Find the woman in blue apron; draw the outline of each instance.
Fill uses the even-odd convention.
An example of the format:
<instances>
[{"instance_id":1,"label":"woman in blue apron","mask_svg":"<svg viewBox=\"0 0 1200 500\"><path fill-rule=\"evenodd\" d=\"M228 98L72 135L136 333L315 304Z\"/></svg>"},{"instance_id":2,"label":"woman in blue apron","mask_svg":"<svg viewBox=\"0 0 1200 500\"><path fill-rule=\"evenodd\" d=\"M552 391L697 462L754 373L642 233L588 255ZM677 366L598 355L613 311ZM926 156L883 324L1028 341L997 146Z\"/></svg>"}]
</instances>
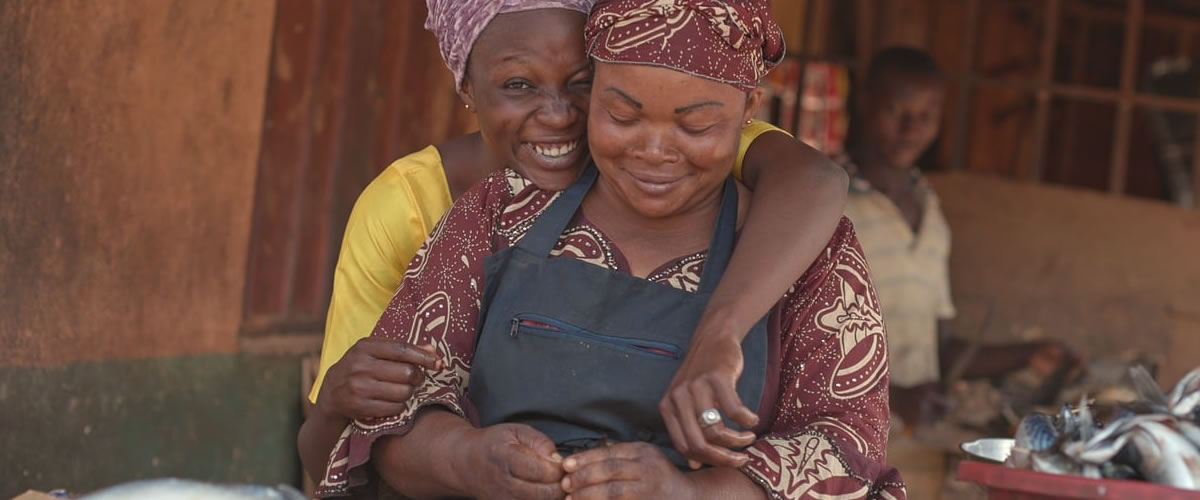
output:
<instances>
[{"instance_id":1,"label":"woman in blue apron","mask_svg":"<svg viewBox=\"0 0 1200 500\"><path fill-rule=\"evenodd\" d=\"M627 0L597 3L587 29L589 54L597 61L589 122L589 145L595 164L562 194L541 190L514 171L497 172L458 200L410 264L407 275L372 335L435 346L445 368L430 372L399 415L352 423L335 449L320 493L330 496L360 492L379 478L408 497L569 498L903 498L900 474L883 464L888 424L886 338L869 275L849 221L844 220L823 254L743 341L744 364L737 395L760 416L755 429L738 429L712 408L680 408L725 446L744 447L751 460L744 467L692 469L672 446L672 435L695 431L666 426L657 404L687 351L693 329L735 243L740 193L730 178L739 132L762 96L754 87L780 49L766 1L724 2L711 0L659 3Z\"/></svg>"}]
</instances>

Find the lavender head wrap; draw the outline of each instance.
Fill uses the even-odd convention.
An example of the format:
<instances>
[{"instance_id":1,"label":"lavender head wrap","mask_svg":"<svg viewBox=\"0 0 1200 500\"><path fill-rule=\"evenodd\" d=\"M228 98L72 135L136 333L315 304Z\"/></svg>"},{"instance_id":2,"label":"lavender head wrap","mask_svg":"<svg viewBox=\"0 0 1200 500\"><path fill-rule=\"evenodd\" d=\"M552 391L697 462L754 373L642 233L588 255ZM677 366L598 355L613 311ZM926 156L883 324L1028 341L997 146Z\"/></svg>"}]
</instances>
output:
<instances>
[{"instance_id":1,"label":"lavender head wrap","mask_svg":"<svg viewBox=\"0 0 1200 500\"><path fill-rule=\"evenodd\" d=\"M428 12L425 28L432 32L437 39L443 60L454 76L456 89L461 88L471 50L477 38L494 17L499 14L547 8L557 8L573 10L586 14L590 11L594 0L426 0Z\"/></svg>"}]
</instances>

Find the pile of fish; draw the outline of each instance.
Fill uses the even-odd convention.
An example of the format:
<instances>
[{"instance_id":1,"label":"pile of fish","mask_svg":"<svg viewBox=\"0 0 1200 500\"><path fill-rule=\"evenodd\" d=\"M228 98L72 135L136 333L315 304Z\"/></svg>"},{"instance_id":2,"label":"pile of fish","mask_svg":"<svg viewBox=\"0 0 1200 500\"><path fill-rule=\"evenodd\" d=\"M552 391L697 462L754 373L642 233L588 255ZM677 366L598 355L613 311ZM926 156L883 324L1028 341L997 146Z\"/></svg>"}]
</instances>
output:
<instances>
[{"instance_id":1,"label":"pile of fish","mask_svg":"<svg viewBox=\"0 0 1200 500\"><path fill-rule=\"evenodd\" d=\"M1057 415L1033 413L1021 420L1016 433L1014 447L1006 462L1008 466L1050 473L1076 475L1093 478L1138 479L1185 489L1200 490L1200 367L1185 376L1168 394L1164 394L1147 371L1139 366L1132 369L1130 375L1137 390L1139 400L1123 405L1105 424L1096 418L1085 395L1077 406L1065 405Z\"/></svg>"}]
</instances>

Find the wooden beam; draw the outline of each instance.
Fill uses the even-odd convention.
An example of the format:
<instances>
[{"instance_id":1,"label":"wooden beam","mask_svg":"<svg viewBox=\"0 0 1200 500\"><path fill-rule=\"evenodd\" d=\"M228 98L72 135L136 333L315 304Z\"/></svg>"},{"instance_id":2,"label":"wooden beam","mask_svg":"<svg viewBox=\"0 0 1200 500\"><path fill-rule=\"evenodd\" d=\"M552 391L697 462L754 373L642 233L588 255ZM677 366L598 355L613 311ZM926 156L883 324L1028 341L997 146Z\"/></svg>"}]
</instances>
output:
<instances>
[{"instance_id":1,"label":"wooden beam","mask_svg":"<svg viewBox=\"0 0 1200 500\"><path fill-rule=\"evenodd\" d=\"M876 43L878 20L877 0L856 0L856 24L855 28L856 44L856 58L860 72L864 73L870 61L878 47Z\"/></svg>"},{"instance_id":2,"label":"wooden beam","mask_svg":"<svg viewBox=\"0 0 1200 500\"><path fill-rule=\"evenodd\" d=\"M1120 93L1112 154L1112 164L1110 172L1109 189L1112 194L1124 194L1132 126L1135 88L1135 81L1138 70L1137 50L1139 46L1144 10L1144 0L1130 0L1128 6L1128 14L1126 18L1124 45L1121 70Z\"/></svg>"},{"instance_id":3,"label":"wooden beam","mask_svg":"<svg viewBox=\"0 0 1200 500\"><path fill-rule=\"evenodd\" d=\"M1063 157L1060 164L1063 182L1070 182L1075 156L1076 149L1074 145L1079 126L1078 122L1079 104L1078 99L1068 99L1066 115L1064 122ZM1088 44L1092 22L1082 18L1075 41L1075 55L1072 66L1071 83L1079 84L1084 78L1088 53Z\"/></svg>"},{"instance_id":4,"label":"wooden beam","mask_svg":"<svg viewBox=\"0 0 1200 500\"><path fill-rule=\"evenodd\" d=\"M783 34L788 53L797 53L806 49L804 34L808 32L807 27L807 19L806 15L808 0L794 0L772 2L773 12Z\"/></svg>"},{"instance_id":5,"label":"wooden beam","mask_svg":"<svg viewBox=\"0 0 1200 500\"><path fill-rule=\"evenodd\" d=\"M1061 11L1061 0L1047 0L1045 4L1046 8L1045 28L1041 42L1039 76L1038 80L1040 87L1036 92L1036 110L1034 126L1034 142L1031 154L1030 180L1040 182L1044 177L1045 151L1048 138L1051 101L1051 94L1048 87L1052 84Z\"/></svg>"},{"instance_id":6,"label":"wooden beam","mask_svg":"<svg viewBox=\"0 0 1200 500\"><path fill-rule=\"evenodd\" d=\"M810 8L807 24L809 28L807 45L804 49L806 52L819 54L826 52L826 43L828 39L828 30L831 23L832 0L808 0Z\"/></svg>"},{"instance_id":7,"label":"wooden beam","mask_svg":"<svg viewBox=\"0 0 1200 500\"><path fill-rule=\"evenodd\" d=\"M1191 204L1191 208L1200 211L1200 115L1197 115L1195 122L1196 135L1194 139L1192 157L1192 164L1191 177L1192 183Z\"/></svg>"},{"instance_id":8,"label":"wooden beam","mask_svg":"<svg viewBox=\"0 0 1200 500\"><path fill-rule=\"evenodd\" d=\"M1092 21L1102 21L1114 24L1123 24L1128 16L1128 9L1122 10L1115 8L1104 7L1077 1L1066 3L1063 10L1068 15L1082 18ZM1171 30L1193 30L1200 27L1200 18L1177 15L1168 15L1143 12L1142 25L1148 28Z\"/></svg>"},{"instance_id":9,"label":"wooden beam","mask_svg":"<svg viewBox=\"0 0 1200 500\"><path fill-rule=\"evenodd\" d=\"M963 170L966 166L966 155L967 151L969 110L976 48L978 38L976 34L979 24L981 5L981 0L967 0L967 7L964 16L964 30L963 49L960 69L964 76L959 83L958 100L955 114L953 139L954 145L951 168L955 170Z\"/></svg>"}]
</instances>

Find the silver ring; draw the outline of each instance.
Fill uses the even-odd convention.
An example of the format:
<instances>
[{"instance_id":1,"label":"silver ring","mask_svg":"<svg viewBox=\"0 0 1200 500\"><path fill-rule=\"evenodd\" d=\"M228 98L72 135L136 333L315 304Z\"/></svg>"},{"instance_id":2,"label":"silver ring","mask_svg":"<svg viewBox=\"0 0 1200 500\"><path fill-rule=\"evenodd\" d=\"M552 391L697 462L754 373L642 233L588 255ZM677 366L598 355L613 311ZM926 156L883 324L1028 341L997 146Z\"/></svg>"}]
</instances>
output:
<instances>
[{"instance_id":1,"label":"silver ring","mask_svg":"<svg viewBox=\"0 0 1200 500\"><path fill-rule=\"evenodd\" d=\"M720 412L715 408L710 408L701 412L699 416L700 423L704 426L711 426L721 422L722 420Z\"/></svg>"}]
</instances>

